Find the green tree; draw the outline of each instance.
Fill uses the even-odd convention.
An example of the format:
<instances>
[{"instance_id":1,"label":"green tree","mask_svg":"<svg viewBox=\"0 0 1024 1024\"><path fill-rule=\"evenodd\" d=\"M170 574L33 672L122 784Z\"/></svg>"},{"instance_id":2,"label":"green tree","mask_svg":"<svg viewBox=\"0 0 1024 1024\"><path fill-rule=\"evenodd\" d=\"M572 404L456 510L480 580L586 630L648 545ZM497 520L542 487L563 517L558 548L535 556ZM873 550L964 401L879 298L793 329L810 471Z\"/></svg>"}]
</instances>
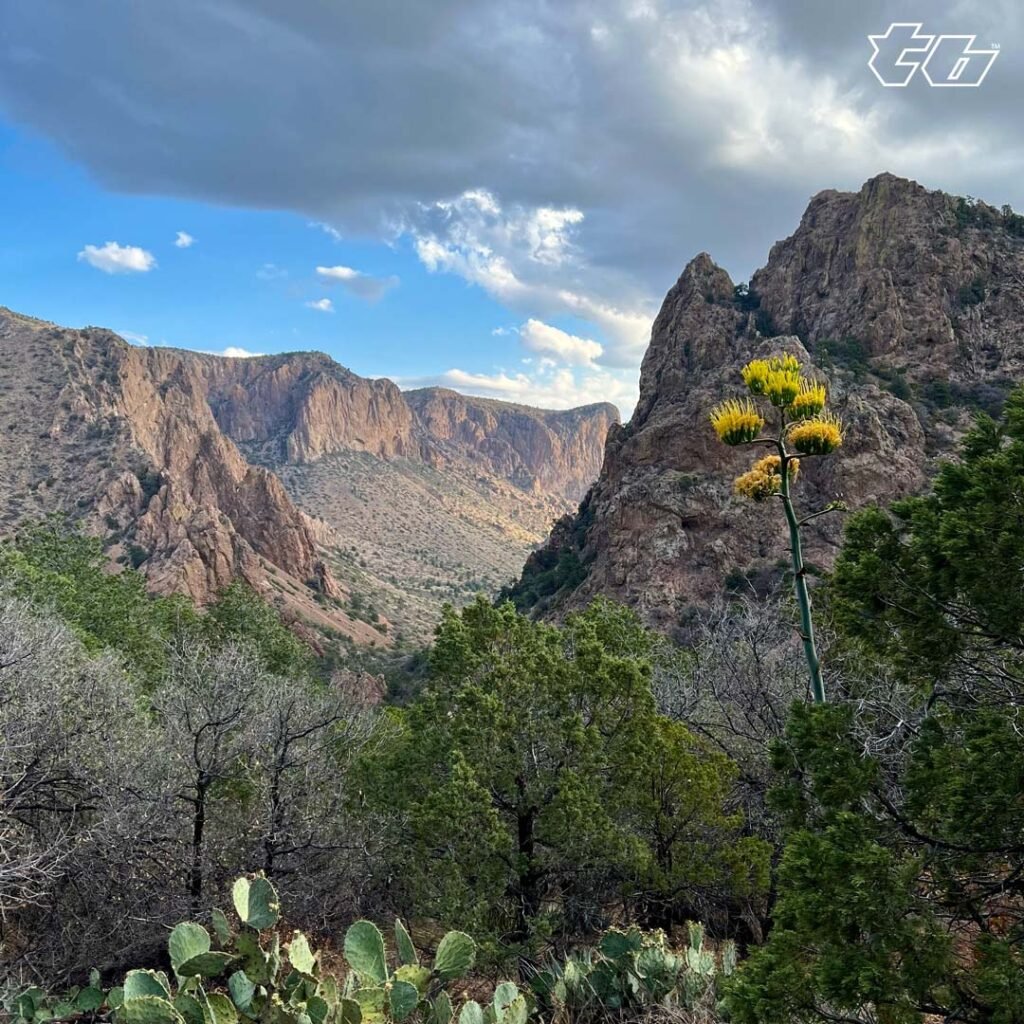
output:
<instances>
[{"instance_id":1,"label":"green tree","mask_svg":"<svg viewBox=\"0 0 1024 1024\"><path fill-rule=\"evenodd\" d=\"M217 599L207 610L202 620L202 630L208 640L220 644L231 642L248 644L254 647L268 670L279 675L307 671L312 667L313 660L312 651L284 624L276 611L262 599L244 581L235 581L220 594Z\"/></svg>"},{"instance_id":2,"label":"green tree","mask_svg":"<svg viewBox=\"0 0 1024 1024\"><path fill-rule=\"evenodd\" d=\"M840 707L795 709L775 762L786 778L774 797L789 823L779 875L775 925L769 940L742 972L730 998L738 1022L851 1019L850 1014L869 1012L879 1021L919 1021L930 1015L948 1020L1007 1023L1024 1021L1024 749L1019 717L1024 688L1024 391L1011 395L1001 424L983 417L962 445L962 461L943 466L931 494L861 514L852 521L829 591L845 660L856 669L846 680L848 700Z\"/></svg>"},{"instance_id":3,"label":"green tree","mask_svg":"<svg viewBox=\"0 0 1024 1024\"><path fill-rule=\"evenodd\" d=\"M735 866L724 853L696 866L689 844L728 845L738 831L739 820L722 810L732 776L728 759L705 752L683 729L658 716L650 690L650 658L656 642L630 611L603 600L557 627L528 620L507 603L497 608L482 599L460 612L446 609L432 650L429 688L408 708L393 714L396 737L364 766L364 789L371 813L392 812L389 828L394 874L407 880L417 911L513 941L525 941L539 926L577 925L603 910L624 884L679 897L701 888L727 888Z\"/></svg>"},{"instance_id":4,"label":"green tree","mask_svg":"<svg viewBox=\"0 0 1024 1024\"><path fill-rule=\"evenodd\" d=\"M144 576L132 570L113 572L100 540L74 531L63 519L53 518L26 527L0 546L0 583L10 592L31 602L36 608L51 608L72 628L88 651L96 653L106 648L116 650L137 666L146 679L155 680L165 665L167 642L176 630L196 627L198 620L195 610L185 598L154 598L146 592Z\"/></svg>"}]
</instances>

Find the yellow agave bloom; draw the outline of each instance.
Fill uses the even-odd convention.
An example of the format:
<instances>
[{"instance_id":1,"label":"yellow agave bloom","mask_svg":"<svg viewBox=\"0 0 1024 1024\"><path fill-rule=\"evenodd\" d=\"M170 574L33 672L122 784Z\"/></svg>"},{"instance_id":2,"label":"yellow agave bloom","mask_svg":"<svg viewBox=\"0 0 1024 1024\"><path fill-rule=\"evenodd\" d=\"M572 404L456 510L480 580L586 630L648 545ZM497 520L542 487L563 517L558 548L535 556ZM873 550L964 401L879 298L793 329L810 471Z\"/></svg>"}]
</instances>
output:
<instances>
[{"instance_id":1,"label":"yellow agave bloom","mask_svg":"<svg viewBox=\"0 0 1024 1024\"><path fill-rule=\"evenodd\" d=\"M826 402L826 390L824 385L806 380L802 380L800 390L789 406L790 413L797 418L807 418L815 416L823 410Z\"/></svg>"},{"instance_id":2,"label":"yellow agave bloom","mask_svg":"<svg viewBox=\"0 0 1024 1024\"><path fill-rule=\"evenodd\" d=\"M800 382L799 371L778 370L770 372L766 384L765 395L773 405L781 407L789 407L798 396L800 391Z\"/></svg>"},{"instance_id":3,"label":"yellow agave bloom","mask_svg":"<svg viewBox=\"0 0 1024 1024\"><path fill-rule=\"evenodd\" d=\"M781 457L775 454L771 454L763 457L756 462L752 467L752 471L761 471L776 475L780 475ZM788 467L788 473L791 481L797 478L800 464L799 459L794 459L789 460Z\"/></svg>"},{"instance_id":4,"label":"yellow agave bloom","mask_svg":"<svg viewBox=\"0 0 1024 1024\"><path fill-rule=\"evenodd\" d=\"M756 461L749 471L736 479L734 486L736 493L756 501L761 501L780 492L782 483L780 471L781 461L779 455L768 455ZM799 460L794 459L788 463L788 473L791 481L796 479L799 471Z\"/></svg>"},{"instance_id":5,"label":"yellow agave bloom","mask_svg":"<svg viewBox=\"0 0 1024 1024\"><path fill-rule=\"evenodd\" d=\"M788 406L800 392L800 365L796 357L787 354L766 359L755 359L748 363L741 371L742 378L753 394L765 396L776 406Z\"/></svg>"},{"instance_id":6,"label":"yellow agave bloom","mask_svg":"<svg viewBox=\"0 0 1024 1024\"><path fill-rule=\"evenodd\" d=\"M764 395L768 376L771 370L768 360L756 359L748 363L741 371L742 379L754 395Z\"/></svg>"},{"instance_id":7,"label":"yellow agave bloom","mask_svg":"<svg viewBox=\"0 0 1024 1024\"><path fill-rule=\"evenodd\" d=\"M754 440L759 434L765 422L749 399L738 400L730 399L721 403L712 411L710 418L714 429L720 439L726 444L735 445Z\"/></svg>"},{"instance_id":8,"label":"yellow agave bloom","mask_svg":"<svg viewBox=\"0 0 1024 1024\"><path fill-rule=\"evenodd\" d=\"M752 469L736 479L734 485L735 492L740 495L756 501L761 501L778 493L781 486L781 477L776 474L772 474L756 469Z\"/></svg>"},{"instance_id":9,"label":"yellow agave bloom","mask_svg":"<svg viewBox=\"0 0 1024 1024\"><path fill-rule=\"evenodd\" d=\"M788 432L788 440L796 450L804 454L829 454L842 444L842 422L829 412L811 419L807 419L793 425Z\"/></svg>"}]
</instances>

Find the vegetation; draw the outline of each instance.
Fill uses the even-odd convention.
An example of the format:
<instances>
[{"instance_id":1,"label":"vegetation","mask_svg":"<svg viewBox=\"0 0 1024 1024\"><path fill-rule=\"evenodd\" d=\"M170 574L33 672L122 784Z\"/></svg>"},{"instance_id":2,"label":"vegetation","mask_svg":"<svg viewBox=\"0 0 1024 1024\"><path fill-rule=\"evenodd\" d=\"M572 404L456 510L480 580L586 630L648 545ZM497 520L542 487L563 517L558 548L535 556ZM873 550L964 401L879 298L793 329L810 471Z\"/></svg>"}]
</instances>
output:
<instances>
[{"instance_id":1,"label":"vegetation","mask_svg":"<svg viewBox=\"0 0 1024 1024\"><path fill-rule=\"evenodd\" d=\"M768 851L757 838L742 836L742 818L729 805L737 768L677 723L657 713L651 688L651 660L656 642L630 611L601 600L560 629L519 616L509 603L496 608L481 599L461 612L446 610L431 657L429 685L418 702L389 716L394 739L363 762L360 786L368 806L379 814L388 850L387 875L401 881L400 903L504 943L522 943L539 934L576 934L603 921L611 905L627 903L645 919L659 923L707 911L710 904L757 902L766 880Z\"/></svg>"},{"instance_id":2,"label":"vegetation","mask_svg":"<svg viewBox=\"0 0 1024 1024\"><path fill-rule=\"evenodd\" d=\"M927 495L854 515L832 575L821 581L821 650L805 618L794 637L782 580L733 591L693 620L685 650L649 632L634 613L601 598L555 625L523 617L510 602L448 609L396 705L373 706L338 661L315 658L256 596L236 585L205 611L149 595L134 569L111 573L96 543L50 522L25 530L0 550L0 1002L20 1024L66 1017L131 1024L495 1024L628 1022L666 1016L681 1023L807 1024L811 1022L1017 1024L1024 1021L1024 739L1024 390L1014 391L999 422L982 415ZM712 422L724 442L776 446L735 484L751 500L782 499L795 543L794 582L806 574L789 490L800 459L834 450L843 431L824 409L826 395L788 356L748 364L745 383L776 410L777 436L763 437L765 417L750 398L722 402ZM830 665L830 702L805 702L808 642ZM378 926L399 916L435 954L422 962L405 924ZM204 908L231 897L233 915Z\"/></svg>"},{"instance_id":3,"label":"vegetation","mask_svg":"<svg viewBox=\"0 0 1024 1024\"><path fill-rule=\"evenodd\" d=\"M842 423L825 410L826 394L825 386L802 376L802 366L793 355L752 360L742 369L742 377L752 395L767 400L775 410L774 435L764 435L765 419L750 399L724 401L711 412L711 422L720 440L728 445L764 444L775 451L756 461L750 470L736 479L735 489L738 494L757 502L778 496L782 505L789 533L794 585L800 616L800 633L810 674L811 689L816 703L825 702L825 690L817 648L801 543L801 528L808 522L839 507L833 504L798 519L791 497L791 486L799 474L800 459L829 454L842 444Z\"/></svg>"},{"instance_id":4,"label":"vegetation","mask_svg":"<svg viewBox=\"0 0 1024 1024\"><path fill-rule=\"evenodd\" d=\"M918 1021L929 1015L946 1020L1007 1022L1024 1020L1024 913L1022 909L1024 749L1018 722L1024 675L1024 602L1020 582L1024 567L1024 391L1014 393L1002 424L983 418L964 443L962 462L944 465L931 495L900 502L889 512L869 510L853 519L831 586L831 602L851 666L842 706L795 710L774 759L782 777L774 798L787 823L773 930L766 946L754 953L731 997L735 1020L763 1022L846 1018L870 1006L880 1021Z\"/></svg>"}]
</instances>

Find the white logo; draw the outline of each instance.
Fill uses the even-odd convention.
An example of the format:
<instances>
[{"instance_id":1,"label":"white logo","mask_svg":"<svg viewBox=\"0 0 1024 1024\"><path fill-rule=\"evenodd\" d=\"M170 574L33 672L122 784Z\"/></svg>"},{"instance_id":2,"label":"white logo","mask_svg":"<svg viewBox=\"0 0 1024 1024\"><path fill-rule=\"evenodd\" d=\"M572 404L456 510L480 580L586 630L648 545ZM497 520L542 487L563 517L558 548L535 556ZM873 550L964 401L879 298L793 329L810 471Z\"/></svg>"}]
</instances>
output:
<instances>
[{"instance_id":1,"label":"white logo","mask_svg":"<svg viewBox=\"0 0 1024 1024\"><path fill-rule=\"evenodd\" d=\"M922 23L892 23L884 34L867 36L873 50L868 66L881 84L886 87L906 87L919 67L929 85L935 87L979 87L1001 51L997 44L987 49L975 48L976 36L963 34L934 35L922 33Z\"/></svg>"}]
</instances>

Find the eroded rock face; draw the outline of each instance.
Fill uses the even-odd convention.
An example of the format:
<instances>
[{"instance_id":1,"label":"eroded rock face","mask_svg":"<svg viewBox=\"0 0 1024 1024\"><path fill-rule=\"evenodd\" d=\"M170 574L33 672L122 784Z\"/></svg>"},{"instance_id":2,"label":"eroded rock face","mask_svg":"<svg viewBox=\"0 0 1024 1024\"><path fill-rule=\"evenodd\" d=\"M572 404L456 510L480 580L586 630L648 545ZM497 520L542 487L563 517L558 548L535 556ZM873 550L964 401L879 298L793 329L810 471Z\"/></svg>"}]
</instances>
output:
<instances>
[{"instance_id":1,"label":"eroded rock face","mask_svg":"<svg viewBox=\"0 0 1024 1024\"><path fill-rule=\"evenodd\" d=\"M479 464L482 470L534 493L548 492L577 502L599 473L604 441L611 426L620 422L617 408L608 402L564 411L548 411L467 396L446 389L430 388L404 393L421 431L423 459L440 468L453 458Z\"/></svg>"},{"instance_id":2,"label":"eroded rock face","mask_svg":"<svg viewBox=\"0 0 1024 1024\"><path fill-rule=\"evenodd\" d=\"M349 453L380 466L390 459L458 470L454 491L481 476L496 495L517 488L542 496L533 506L562 510L596 478L605 432L618 415L610 405L553 414L434 390L406 396L391 381L362 379L321 354L305 353L249 359L228 359L163 348L133 348L108 330L67 330L0 309L0 531L62 507L108 541L113 556L139 564L156 592L182 592L203 605L239 576L309 627L337 629L362 641L379 643L388 630L379 617L370 622L346 614L348 594L329 568L330 554L352 543L331 524L298 508L275 471L294 466L297 473L338 452ZM377 554L384 566L390 561L385 543ZM366 606L364 594L351 610Z\"/></svg>"},{"instance_id":3,"label":"eroded rock face","mask_svg":"<svg viewBox=\"0 0 1024 1024\"><path fill-rule=\"evenodd\" d=\"M341 449L362 450L381 457L413 454L416 448L412 435L413 419L398 387L387 379L374 380L358 377L319 353L301 353L239 361L215 360L206 370L209 403L220 426L235 442L279 442L281 460L300 464Z\"/></svg>"},{"instance_id":4,"label":"eroded rock face","mask_svg":"<svg viewBox=\"0 0 1024 1024\"><path fill-rule=\"evenodd\" d=\"M751 281L752 296L737 295L730 277L705 253L692 260L663 302L642 367L639 403L629 424L611 429L600 476L576 515L559 523L546 547L532 556L515 591L523 602L555 615L602 593L636 606L650 623L671 633L682 627L693 608L723 592L727 580L755 579L789 557L777 506L750 503L731 495L731 482L755 457L749 450L720 445L708 422L708 410L724 396L743 394L738 369L754 356L787 351L799 356L830 389L830 405L846 422L846 444L826 460L806 460L798 491L800 504L808 511L840 499L854 507L890 501L925 489L937 459L950 450L980 406L994 409L1024 369L1024 221L884 174L854 193L823 192L812 200L795 235L773 246L767 265ZM823 568L831 565L841 538L842 515L816 520L805 533L808 559ZM577 567L557 593L552 593L551 566Z\"/></svg>"},{"instance_id":5,"label":"eroded rock face","mask_svg":"<svg viewBox=\"0 0 1024 1024\"><path fill-rule=\"evenodd\" d=\"M98 532L121 541L118 547L131 550L157 593L181 592L204 605L235 579L242 578L271 599L282 594L269 581L274 574L287 581L288 609L299 613L304 600L312 604L317 593L336 597L340 590L321 560L310 520L291 502L278 478L266 469L251 465L218 426L206 397L217 362L166 349L135 349L105 330L74 331L0 312L0 354L8 381L29 378L38 395L31 409L7 422L4 504L13 513L15 480L31 475L33 463L46 463L52 484L45 497L37 487L34 505L39 513L62 507L84 518ZM10 415L12 394L0 395L0 406ZM339 629L350 625L340 610L336 616Z\"/></svg>"}]
</instances>

